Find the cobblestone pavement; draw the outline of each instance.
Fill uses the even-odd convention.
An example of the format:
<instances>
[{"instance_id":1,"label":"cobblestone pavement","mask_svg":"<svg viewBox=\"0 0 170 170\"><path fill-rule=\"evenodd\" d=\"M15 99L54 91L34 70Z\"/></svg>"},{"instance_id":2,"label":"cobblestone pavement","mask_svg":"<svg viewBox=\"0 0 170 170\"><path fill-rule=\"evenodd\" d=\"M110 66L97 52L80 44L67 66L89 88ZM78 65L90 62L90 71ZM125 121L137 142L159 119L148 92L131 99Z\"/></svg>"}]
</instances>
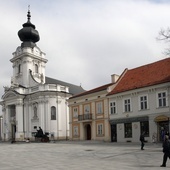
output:
<instances>
[{"instance_id":1,"label":"cobblestone pavement","mask_svg":"<svg viewBox=\"0 0 170 170\"><path fill-rule=\"evenodd\" d=\"M17 142L13 144L9 143L0 143L0 170L104 170L149 170L147 169L153 170L166 169L160 167L162 160L163 153L162 152L161 144L145 144L145 150L140 150L140 143L136 144L132 144L125 143L121 144L117 143L95 142L87 141L88 142L59 141L61 142L41 143L21 143ZM170 168L170 159L167 162L167 168Z\"/></svg>"}]
</instances>

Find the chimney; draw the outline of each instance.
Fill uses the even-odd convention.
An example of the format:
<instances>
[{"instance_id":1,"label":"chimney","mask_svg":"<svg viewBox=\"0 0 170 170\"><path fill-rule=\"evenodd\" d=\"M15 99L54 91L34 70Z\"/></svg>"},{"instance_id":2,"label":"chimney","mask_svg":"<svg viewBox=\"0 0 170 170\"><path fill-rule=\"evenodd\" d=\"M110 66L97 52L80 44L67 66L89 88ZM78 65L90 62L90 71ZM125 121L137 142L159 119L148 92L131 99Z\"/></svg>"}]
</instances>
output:
<instances>
[{"instance_id":1,"label":"chimney","mask_svg":"<svg viewBox=\"0 0 170 170\"><path fill-rule=\"evenodd\" d=\"M118 80L119 76L119 75L114 74L112 75L111 76L111 82L114 83Z\"/></svg>"}]
</instances>

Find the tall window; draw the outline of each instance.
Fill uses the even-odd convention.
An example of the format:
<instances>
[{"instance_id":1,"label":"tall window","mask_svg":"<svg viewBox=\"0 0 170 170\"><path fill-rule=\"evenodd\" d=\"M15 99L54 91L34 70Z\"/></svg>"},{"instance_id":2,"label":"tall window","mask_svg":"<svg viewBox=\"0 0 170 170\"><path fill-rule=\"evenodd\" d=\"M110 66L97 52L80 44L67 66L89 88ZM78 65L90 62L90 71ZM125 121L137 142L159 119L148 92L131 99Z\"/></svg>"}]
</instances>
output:
<instances>
[{"instance_id":1,"label":"tall window","mask_svg":"<svg viewBox=\"0 0 170 170\"><path fill-rule=\"evenodd\" d=\"M73 136L78 136L79 134L78 130L78 126L73 126Z\"/></svg>"},{"instance_id":2,"label":"tall window","mask_svg":"<svg viewBox=\"0 0 170 170\"><path fill-rule=\"evenodd\" d=\"M124 126L125 134L125 138L131 138L132 136L132 123L125 123Z\"/></svg>"},{"instance_id":3,"label":"tall window","mask_svg":"<svg viewBox=\"0 0 170 170\"><path fill-rule=\"evenodd\" d=\"M147 103L147 96L141 96L140 99L140 109L143 110L147 109L148 108Z\"/></svg>"},{"instance_id":4,"label":"tall window","mask_svg":"<svg viewBox=\"0 0 170 170\"><path fill-rule=\"evenodd\" d=\"M39 65L35 64L35 73L38 73L38 66Z\"/></svg>"},{"instance_id":5,"label":"tall window","mask_svg":"<svg viewBox=\"0 0 170 170\"><path fill-rule=\"evenodd\" d=\"M142 121L144 122L140 122L140 132L142 135L144 131L145 132L145 136L148 137L149 137L149 122L147 121Z\"/></svg>"},{"instance_id":6,"label":"tall window","mask_svg":"<svg viewBox=\"0 0 170 170\"><path fill-rule=\"evenodd\" d=\"M90 104L86 104L88 105L84 105L84 114L89 114L90 112Z\"/></svg>"},{"instance_id":7,"label":"tall window","mask_svg":"<svg viewBox=\"0 0 170 170\"><path fill-rule=\"evenodd\" d=\"M103 124L98 124L97 127L97 135L103 135Z\"/></svg>"},{"instance_id":8,"label":"tall window","mask_svg":"<svg viewBox=\"0 0 170 170\"><path fill-rule=\"evenodd\" d=\"M116 102L111 102L110 105L110 110L111 114L115 114L116 112Z\"/></svg>"},{"instance_id":9,"label":"tall window","mask_svg":"<svg viewBox=\"0 0 170 170\"><path fill-rule=\"evenodd\" d=\"M158 107L163 107L167 106L166 96L166 92L161 92L159 93L158 94Z\"/></svg>"},{"instance_id":10,"label":"tall window","mask_svg":"<svg viewBox=\"0 0 170 170\"><path fill-rule=\"evenodd\" d=\"M51 108L51 120L56 120L56 108L57 107L53 106Z\"/></svg>"},{"instance_id":11,"label":"tall window","mask_svg":"<svg viewBox=\"0 0 170 170\"><path fill-rule=\"evenodd\" d=\"M96 113L98 114L102 114L103 112L103 103L101 102L97 102L96 105Z\"/></svg>"},{"instance_id":12,"label":"tall window","mask_svg":"<svg viewBox=\"0 0 170 170\"><path fill-rule=\"evenodd\" d=\"M19 64L18 67L18 73L21 73L21 64Z\"/></svg>"},{"instance_id":13,"label":"tall window","mask_svg":"<svg viewBox=\"0 0 170 170\"><path fill-rule=\"evenodd\" d=\"M131 106L130 99L125 99L124 102L124 111L126 112L130 112L131 110Z\"/></svg>"},{"instance_id":14,"label":"tall window","mask_svg":"<svg viewBox=\"0 0 170 170\"><path fill-rule=\"evenodd\" d=\"M76 118L78 117L78 107L74 107L73 110L73 117Z\"/></svg>"}]
</instances>

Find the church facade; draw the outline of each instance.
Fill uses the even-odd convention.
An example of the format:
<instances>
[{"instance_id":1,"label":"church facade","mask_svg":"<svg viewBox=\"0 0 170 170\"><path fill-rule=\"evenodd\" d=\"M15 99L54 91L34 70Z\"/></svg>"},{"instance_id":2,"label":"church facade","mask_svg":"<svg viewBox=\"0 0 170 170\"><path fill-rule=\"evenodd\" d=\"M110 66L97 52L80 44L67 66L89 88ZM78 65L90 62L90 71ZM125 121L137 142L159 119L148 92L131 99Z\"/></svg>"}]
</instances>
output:
<instances>
[{"instance_id":1,"label":"church facade","mask_svg":"<svg viewBox=\"0 0 170 170\"><path fill-rule=\"evenodd\" d=\"M2 97L2 101L0 103L2 105L3 121L3 131L1 135L2 139L6 141L11 140L21 141L27 138L34 140L34 136L40 126L44 133L49 133L52 138L56 140L65 139L67 140L69 136L69 113L67 99L73 95L84 92L84 89L80 86L78 86L48 77L45 76L45 70L47 61L46 56L36 44L40 39L38 31L35 29L35 25L32 24L30 20L31 18L30 11L28 11L28 18L27 22L23 24L23 28L19 30L18 35L21 41L22 41L21 46L17 47L16 51L13 53L13 57L10 61L12 62L13 74L11 79L11 83L10 87L4 87L4 93Z\"/></svg>"}]
</instances>

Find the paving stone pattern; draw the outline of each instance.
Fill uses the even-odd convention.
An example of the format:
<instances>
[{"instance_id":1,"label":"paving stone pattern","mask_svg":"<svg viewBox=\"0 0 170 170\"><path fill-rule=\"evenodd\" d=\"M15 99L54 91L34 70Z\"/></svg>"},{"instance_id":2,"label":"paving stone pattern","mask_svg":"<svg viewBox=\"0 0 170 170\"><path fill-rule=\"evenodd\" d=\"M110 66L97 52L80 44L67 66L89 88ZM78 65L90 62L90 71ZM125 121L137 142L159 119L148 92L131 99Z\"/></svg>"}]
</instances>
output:
<instances>
[{"instance_id":1,"label":"paving stone pattern","mask_svg":"<svg viewBox=\"0 0 170 170\"><path fill-rule=\"evenodd\" d=\"M13 144L5 142L0 142L0 152L1 156L0 166L0 170L153 170L166 169L170 168L170 160L167 161L167 167L165 168L160 167L162 160L163 155L162 150L161 144L145 144L145 150L140 150L140 143L133 144L123 143L124 144L115 143L95 142L89 141L85 142L61 141L60 142L42 143L25 143L17 142Z\"/></svg>"}]
</instances>

